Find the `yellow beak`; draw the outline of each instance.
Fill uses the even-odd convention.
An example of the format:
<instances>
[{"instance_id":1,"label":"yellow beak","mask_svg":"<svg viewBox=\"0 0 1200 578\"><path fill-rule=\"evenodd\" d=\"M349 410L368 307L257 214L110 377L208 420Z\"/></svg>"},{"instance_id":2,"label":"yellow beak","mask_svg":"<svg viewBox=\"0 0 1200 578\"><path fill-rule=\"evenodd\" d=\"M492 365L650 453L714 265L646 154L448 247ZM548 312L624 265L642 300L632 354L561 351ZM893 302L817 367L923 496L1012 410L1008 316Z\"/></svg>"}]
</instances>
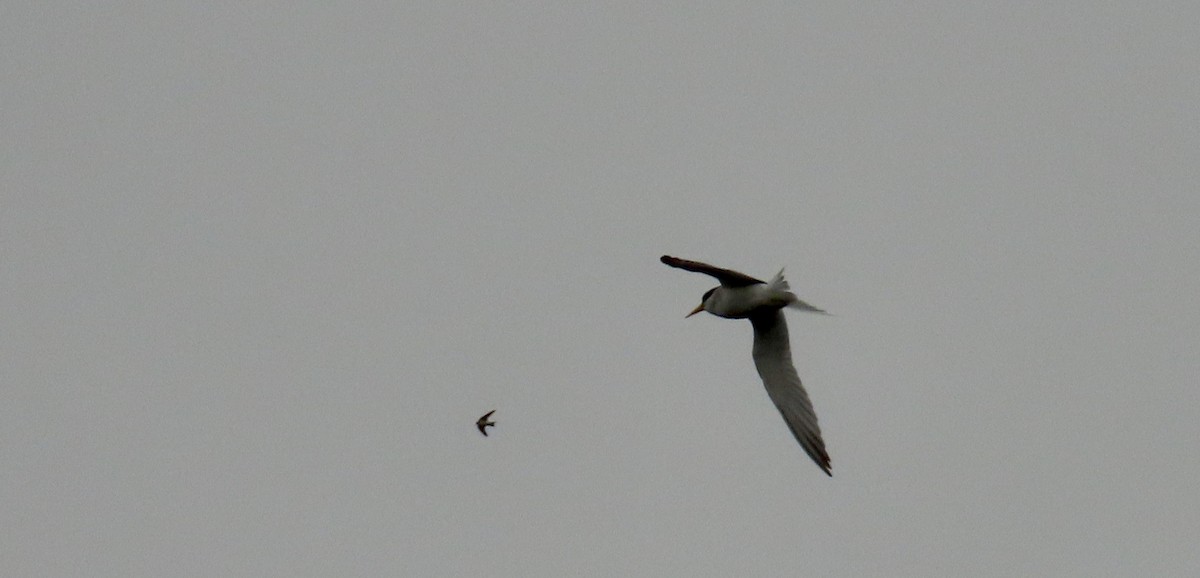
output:
<instances>
[{"instance_id":1,"label":"yellow beak","mask_svg":"<svg viewBox=\"0 0 1200 578\"><path fill-rule=\"evenodd\" d=\"M687 315L686 314L685 318L690 317L694 315L703 311L704 311L704 306L702 302L699 306L698 306L692 311Z\"/></svg>"}]
</instances>

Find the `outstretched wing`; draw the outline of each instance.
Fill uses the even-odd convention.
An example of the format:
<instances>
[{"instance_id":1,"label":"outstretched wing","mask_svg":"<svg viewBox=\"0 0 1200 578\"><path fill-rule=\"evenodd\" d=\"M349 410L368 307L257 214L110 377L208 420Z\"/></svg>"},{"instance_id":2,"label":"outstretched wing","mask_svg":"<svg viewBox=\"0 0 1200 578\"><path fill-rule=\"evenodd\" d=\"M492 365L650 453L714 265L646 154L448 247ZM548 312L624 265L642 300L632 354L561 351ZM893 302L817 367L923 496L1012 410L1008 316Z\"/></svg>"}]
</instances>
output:
<instances>
[{"instance_id":1,"label":"outstretched wing","mask_svg":"<svg viewBox=\"0 0 1200 578\"><path fill-rule=\"evenodd\" d=\"M478 419L476 425L480 432L486 437L488 436L486 429L487 425L494 425L494 423L488 422L488 418L497 410L491 410Z\"/></svg>"},{"instance_id":2,"label":"outstretched wing","mask_svg":"<svg viewBox=\"0 0 1200 578\"><path fill-rule=\"evenodd\" d=\"M791 357L788 331L783 311L779 309L750 316L754 331L753 358L769 396L780 412L792 433L806 452L823 471L831 476L830 459L826 451L812 404L794 367Z\"/></svg>"},{"instance_id":3,"label":"outstretched wing","mask_svg":"<svg viewBox=\"0 0 1200 578\"><path fill-rule=\"evenodd\" d=\"M660 259L665 265L711 276L719 280L722 285L732 287L741 287L765 283L760 280L736 271L716 267L702 262L686 260L664 255Z\"/></svg>"}]
</instances>

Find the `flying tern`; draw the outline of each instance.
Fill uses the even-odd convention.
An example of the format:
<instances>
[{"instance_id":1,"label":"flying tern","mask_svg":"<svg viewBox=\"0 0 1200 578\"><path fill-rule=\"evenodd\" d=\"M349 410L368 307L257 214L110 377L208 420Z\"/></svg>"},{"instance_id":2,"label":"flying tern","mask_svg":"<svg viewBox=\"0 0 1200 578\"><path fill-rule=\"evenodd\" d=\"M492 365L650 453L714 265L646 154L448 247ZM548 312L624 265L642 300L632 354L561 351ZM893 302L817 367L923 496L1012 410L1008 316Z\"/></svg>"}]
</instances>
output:
<instances>
[{"instance_id":1,"label":"flying tern","mask_svg":"<svg viewBox=\"0 0 1200 578\"><path fill-rule=\"evenodd\" d=\"M701 262L686 260L664 255L660 258L665 265L711 276L719 281L720 285L704 293L701 304L685 317L706 311L721 318L749 319L753 327L754 337L752 356L768 394L796 439L805 451L826 474L832 476L829 456L825 448L813 407L792 362L787 327L783 307L818 313L826 312L797 298L784 278L782 269L768 283L736 271L720 268Z\"/></svg>"},{"instance_id":2,"label":"flying tern","mask_svg":"<svg viewBox=\"0 0 1200 578\"><path fill-rule=\"evenodd\" d=\"M491 426L495 426L495 421L489 421L488 418L497 410L491 410L482 416L477 420L476 425L479 430L485 437L489 435L488 434L485 427Z\"/></svg>"}]
</instances>

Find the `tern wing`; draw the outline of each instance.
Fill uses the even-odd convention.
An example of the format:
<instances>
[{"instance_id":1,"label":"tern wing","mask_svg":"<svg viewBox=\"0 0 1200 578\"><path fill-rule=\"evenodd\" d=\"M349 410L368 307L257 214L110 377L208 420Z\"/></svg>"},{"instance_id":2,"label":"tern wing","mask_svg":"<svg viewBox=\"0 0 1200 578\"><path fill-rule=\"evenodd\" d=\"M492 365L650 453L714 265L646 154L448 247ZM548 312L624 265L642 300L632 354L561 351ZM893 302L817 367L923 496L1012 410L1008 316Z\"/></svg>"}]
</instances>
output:
<instances>
[{"instance_id":1,"label":"tern wing","mask_svg":"<svg viewBox=\"0 0 1200 578\"><path fill-rule=\"evenodd\" d=\"M806 452L823 471L831 476L830 459L826 451L812 404L792 363L787 325L782 308L773 311L761 313L750 317L754 332L753 357L758 371L770 398L779 410L792 433Z\"/></svg>"},{"instance_id":2,"label":"tern wing","mask_svg":"<svg viewBox=\"0 0 1200 578\"><path fill-rule=\"evenodd\" d=\"M686 260L664 255L660 258L661 262L669 266L708 275L718 279L723 286L740 287L765 283L760 280L736 271L716 267L702 262Z\"/></svg>"}]
</instances>

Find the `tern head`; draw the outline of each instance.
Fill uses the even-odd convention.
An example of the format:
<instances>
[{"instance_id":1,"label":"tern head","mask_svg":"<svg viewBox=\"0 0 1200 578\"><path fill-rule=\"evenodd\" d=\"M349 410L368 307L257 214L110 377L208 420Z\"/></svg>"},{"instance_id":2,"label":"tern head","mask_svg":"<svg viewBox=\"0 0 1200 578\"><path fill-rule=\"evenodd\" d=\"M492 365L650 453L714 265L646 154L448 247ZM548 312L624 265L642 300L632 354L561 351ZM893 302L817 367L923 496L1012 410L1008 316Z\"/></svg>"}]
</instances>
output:
<instances>
[{"instance_id":1,"label":"tern head","mask_svg":"<svg viewBox=\"0 0 1200 578\"><path fill-rule=\"evenodd\" d=\"M701 305L699 305L687 315L684 317L687 318L706 310L706 306L709 304L714 293L719 287L715 287L703 293Z\"/></svg>"}]
</instances>

